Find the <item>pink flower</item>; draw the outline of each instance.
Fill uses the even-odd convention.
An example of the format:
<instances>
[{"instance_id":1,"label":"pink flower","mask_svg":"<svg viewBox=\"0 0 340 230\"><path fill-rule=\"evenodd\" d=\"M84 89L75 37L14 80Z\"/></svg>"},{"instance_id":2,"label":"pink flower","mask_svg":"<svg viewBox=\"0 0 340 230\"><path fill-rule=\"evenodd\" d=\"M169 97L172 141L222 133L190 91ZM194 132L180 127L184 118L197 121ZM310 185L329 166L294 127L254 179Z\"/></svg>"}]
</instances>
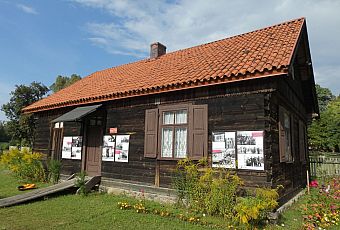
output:
<instances>
[{"instance_id":1,"label":"pink flower","mask_svg":"<svg viewBox=\"0 0 340 230\"><path fill-rule=\"evenodd\" d=\"M332 204L331 203L330 208L332 211L333 211L337 209L337 206Z\"/></svg>"},{"instance_id":2,"label":"pink flower","mask_svg":"<svg viewBox=\"0 0 340 230\"><path fill-rule=\"evenodd\" d=\"M310 187L316 187L314 188L318 187L318 182L315 180L314 180L310 182Z\"/></svg>"}]
</instances>

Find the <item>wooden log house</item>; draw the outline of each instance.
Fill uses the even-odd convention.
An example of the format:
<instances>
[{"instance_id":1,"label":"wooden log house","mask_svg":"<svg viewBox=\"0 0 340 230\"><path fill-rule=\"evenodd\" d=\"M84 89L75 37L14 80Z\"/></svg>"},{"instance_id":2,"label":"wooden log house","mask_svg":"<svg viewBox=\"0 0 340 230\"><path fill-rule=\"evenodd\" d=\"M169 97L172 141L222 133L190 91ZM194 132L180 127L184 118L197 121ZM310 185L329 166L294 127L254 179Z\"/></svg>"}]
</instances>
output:
<instances>
[{"instance_id":1,"label":"wooden log house","mask_svg":"<svg viewBox=\"0 0 340 230\"><path fill-rule=\"evenodd\" d=\"M171 173L178 160L187 157L195 161L207 156L211 168L228 168L238 174L249 187L264 186L268 187L285 186L280 198L290 196L305 186L308 154L306 139L306 126L313 116L318 116L319 111L316 96L314 79L305 18L301 18L258 30L186 49L166 53L166 47L158 42L151 45L150 58L96 72L66 88L24 108L24 113L33 113L37 119L33 149L46 154L52 158L62 160L62 174L71 174L84 170L89 175L100 175L106 179L130 181L166 187L171 186Z\"/></svg>"}]
</instances>

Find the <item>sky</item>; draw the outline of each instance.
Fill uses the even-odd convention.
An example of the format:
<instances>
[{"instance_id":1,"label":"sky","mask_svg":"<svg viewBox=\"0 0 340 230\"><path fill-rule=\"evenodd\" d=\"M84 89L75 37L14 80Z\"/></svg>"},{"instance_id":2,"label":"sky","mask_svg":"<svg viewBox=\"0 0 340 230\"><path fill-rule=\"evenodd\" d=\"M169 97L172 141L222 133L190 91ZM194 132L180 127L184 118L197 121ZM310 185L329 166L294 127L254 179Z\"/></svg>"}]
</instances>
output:
<instances>
[{"instance_id":1,"label":"sky","mask_svg":"<svg viewBox=\"0 0 340 230\"><path fill-rule=\"evenodd\" d=\"M157 41L167 45L167 52L185 48L247 32L296 18L306 17L309 40L316 83L324 87L330 88L335 95L340 95L340 0L281 0L277 1L267 0L211 0L179 0L175 1L141 0L24 0L20 1L10 0L0 0L0 105L9 101L11 91L15 89L15 85L28 84L34 81L50 86L58 75L69 76L74 73L84 77L96 71L146 58L148 57L150 44ZM0 120L6 120L4 113L0 111Z\"/></svg>"}]
</instances>

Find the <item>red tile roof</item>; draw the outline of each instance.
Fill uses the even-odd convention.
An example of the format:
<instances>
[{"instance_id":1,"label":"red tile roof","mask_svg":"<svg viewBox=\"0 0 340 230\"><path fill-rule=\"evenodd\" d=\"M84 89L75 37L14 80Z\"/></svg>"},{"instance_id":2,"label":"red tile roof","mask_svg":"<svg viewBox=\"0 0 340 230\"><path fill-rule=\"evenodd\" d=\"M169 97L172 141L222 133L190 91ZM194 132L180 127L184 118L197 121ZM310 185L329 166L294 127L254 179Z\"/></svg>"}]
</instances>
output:
<instances>
[{"instance_id":1,"label":"red tile roof","mask_svg":"<svg viewBox=\"0 0 340 230\"><path fill-rule=\"evenodd\" d=\"M301 32L305 19L301 18L251 32L182 50L169 53L155 59L147 59L95 72L70 86L39 101L34 103L23 109L24 112L34 112L67 106L85 104L155 93L212 84L244 80L287 73L297 41Z\"/></svg>"}]
</instances>

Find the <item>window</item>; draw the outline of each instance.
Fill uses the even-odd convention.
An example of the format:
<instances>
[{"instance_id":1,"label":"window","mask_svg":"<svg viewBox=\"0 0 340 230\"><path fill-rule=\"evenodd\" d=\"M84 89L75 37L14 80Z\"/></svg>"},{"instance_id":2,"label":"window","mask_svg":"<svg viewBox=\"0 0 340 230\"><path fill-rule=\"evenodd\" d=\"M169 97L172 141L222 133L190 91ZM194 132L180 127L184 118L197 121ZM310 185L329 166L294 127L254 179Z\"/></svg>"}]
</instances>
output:
<instances>
[{"instance_id":1,"label":"window","mask_svg":"<svg viewBox=\"0 0 340 230\"><path fill-rule=\"evenodd\" d=\"M54 128L63 128L63 122L57 122L54 124Z\"/></svg>"},{"instance_id":2,"label":"window","mask_svg":"<svg viewBox=\"0 0 340 230\"><path fill-rule=\"evenodd\" d=\"M101 126L102 124L102 117L92 117L94 118L90 118L89 122L89 126Z\"/></svg>"},{"instance_id":3,"label":"window","mask_svg":"<svg viewBox=\"0 0 340 230\"><path fill-rule=\"evenodd\" d=\"M292 140L291 133L291 117L287 110L282 107L280 107L279 124L279 134L280 138L279 142L280 150L280 162L291 162L293 161L292 152L292 147L291 138Z\"/></svg>"},{"instance_id":4,"label":"window","mask_svg":"<svg viewBox=\"0 0 340 230\"><path fill-rule=\"evenodd\" d=\"M291 136L291 118L289 114L285 111L284 114L284 123L285 141L285 147L284 145L285 151L286 161L292 161L292 153Z\"/></svg>"},{"instance_id":5,"label":"window","mask_svg":"<svg viewBox=\"0 0 340 230\"><path fill-rule=\"evenodd\" d=\"M144 157L151 158L159 158L165 160L174 160L188 157L193 160L198 160L207 155L208 147L208 110L206 105L179 104L181 105L159 105L158 108L146 110L145 115L145 132Z\"/></svg>"},{"instance_id":6,"label":"window","mask_svg":"<svg viewBox=\"0 0 340 230\"><path fill-rule=\"evenodd\" d=\"M167 111L162 113L161 136L161 158L184 158L187 156L188 122L187 116L189 112L186 110L179 110L175 111Z\"/></svg>"}]
</instances>

